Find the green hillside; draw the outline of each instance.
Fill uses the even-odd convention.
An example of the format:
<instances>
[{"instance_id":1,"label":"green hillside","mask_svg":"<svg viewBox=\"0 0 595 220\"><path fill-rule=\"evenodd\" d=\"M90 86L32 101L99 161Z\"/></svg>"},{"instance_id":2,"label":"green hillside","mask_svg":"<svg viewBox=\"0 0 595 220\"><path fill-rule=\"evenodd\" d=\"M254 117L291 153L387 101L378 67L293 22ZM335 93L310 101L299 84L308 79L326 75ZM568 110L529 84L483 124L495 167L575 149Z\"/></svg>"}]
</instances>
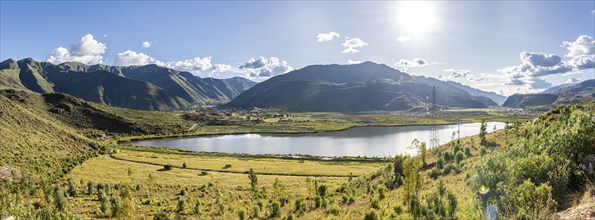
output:
<instances>
[{"instance_id":1,"label":"green hillside","mask_svg":"<svg viewBox=\"0 0 595 220\"><path fill-rule=\"evenodd\" d=\"M55 92L66 93L85 100L120 107L143 110L169 110L182 109L197 105L226 102L234 98L255 83L246 79L230 79L230 81L209 78L203 79L192 74L154 65L120 67L100 64L90 65L74 62L68 62L57 65L46 62L37 62L29 58L17 61L9 59L0 63L0 89L13 89L28 90L43 94Z\"/></svg>"},{"instance_id":2,"label":"green hillside","mask_svg":"<svg viewBox=\"0 0 595 220\"><path fill-rule=\"evenodd\" d=\"M387 66L368 62L359 64L351 65L313 65L281 75L277 76L255 85L224 106L231 108L239 108L248 109L253 107L264 108L274 107L283 108L293 111L353 112L364 111L424 110L432 104L427 96L431 96L432 88L436 87L437 104L448 107L484 108L498 105L486 97L474 96L461 89L439 80L428 78L414 78L407 74Z\"/></svg>"},{"instance_id":3,"label":"green hillside","mask_svg":"<svg viewBox=\"0 0 595 220\"><path fill-rule=\"evenodd\" d=\"M546 106L550 106L566 104L576 104L590 99L595 98L595 78L578 83L572 84L565 84L553 87L537 94L515 94L509 97L503 105L503 106L508 107L522 108L527 107Z\"/></svg>"},{"instance_id":4,"label":"green hillside","mask_svg":"<svg viewBox=\"0 0 595 220\"><path fill-rule=\"evenodd\" d=\"M4 95L0 95L0 167L11 170L17 175L31 175L45 177L55 177L66 173L86 159L94 156L105 147L79 134L72 128L53 118L50 113L46 112L44 99L38 95L15 91L3 91Z\"/></svg>"},{"instance_id":5,"label":"green hillside","mask_svg":"<svg viewBox=\"0 0 595 220\"><path fill-rule=\"evenodd\" d=\"M134 110L114 107L85 101L66 94L54 93L40 95L24 91L12 90L0 90L0 96L8 97L13 100L21 100L20 104L24 107L57 120L66 125L89 137L97 137L102 134L121 136L119 135L169 134L180 133L187 130L194 123L181 118L183 117L167 112L158 112Z\"/></svg>"}]
</instances>

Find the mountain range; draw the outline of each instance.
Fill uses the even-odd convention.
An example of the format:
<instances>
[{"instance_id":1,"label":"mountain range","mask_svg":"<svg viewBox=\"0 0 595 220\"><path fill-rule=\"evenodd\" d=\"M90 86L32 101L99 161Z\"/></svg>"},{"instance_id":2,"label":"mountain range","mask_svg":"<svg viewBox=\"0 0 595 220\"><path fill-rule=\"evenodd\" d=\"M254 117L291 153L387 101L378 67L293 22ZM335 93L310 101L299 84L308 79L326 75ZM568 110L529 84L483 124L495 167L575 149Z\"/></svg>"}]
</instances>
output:
<instances>
[{"instance_id":1,"label":"mountain range","mask_svg":"<svg viewBox=\"0 0 595 220\"><path fill-rule=\"evenodd\" d=\"M37 62L28 58L17 61L9 59L0 63L0 88L28 90L43 94L56 92L69 94L86 100L113 106L145 110L159 110L180 109L199 104L222 103L229 101L256 83L247 79L239 77L228 79L201 78L189 73L155 65L133 66L122 67L99 64L93 65L87 65L76 62L68 62L56 65L46 62Z\"/></svg>"},{"instance_id":2,"label":"mountain range","mask_svg":"<svg viewBox=\"0 0 595 220\"><path fill-rule=\"evenodd\" d=\"M553 87L536 94L516 94L509 96L503 106L508 107L517 107L515 108L525 107L550 105L569 104L575 104L590 99L595 98L595 78L578 83L572 84L564 84Z\"/></svg>"},{"instance_id":3,"label":"mountain range","mask_svg":"<svg viewBox=\"0 0 595 220\"><path fill-rule=\"evenodd\" d=\"M368 111L425 110L431 106L431 97L433 86L436 90L436 103L441 106L448 107L481 108L497 106L497 103L488 98L481 96L475 96L458 87L437 79L424 77L413 77L405 73L385 65L371 62L364 62L359 64L347 65L313 65L281 75L273 77L252 87L228 103L224 107L245 109L255 107L263 108L272 107L278 107L293 111L353 112Z\"/></svg>"},{"instance_id":4,"label":"mountain range","mask_svg":"<svg viewBox=\"0 0 595 220\"><path fill-rule=\"evenodd\" d=\"M445 81L451 85L461 89L465 91L474 96L481 96L486 97L497 103L499 105L501 105L506 101L507 97L496 93L494 92L489 92L477 89L457 82L451 81Z\"/></svg>"}]
</instances>

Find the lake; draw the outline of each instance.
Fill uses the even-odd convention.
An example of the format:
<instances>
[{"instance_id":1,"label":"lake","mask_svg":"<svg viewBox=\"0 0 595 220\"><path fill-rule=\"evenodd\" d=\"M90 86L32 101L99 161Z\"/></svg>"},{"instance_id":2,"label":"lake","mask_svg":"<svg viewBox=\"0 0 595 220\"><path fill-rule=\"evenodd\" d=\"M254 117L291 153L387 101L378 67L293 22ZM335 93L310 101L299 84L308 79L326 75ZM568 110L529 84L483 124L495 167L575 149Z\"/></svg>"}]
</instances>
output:
<instances>
[{"instance_id":1,"label":"lake","mask_svg":"<svg viewBox=\"0 0 595 220\"><path fill-rule=\"evenodd\" d=\"M376 156L380 157L406 153L415 153L414 149L407 149L415 138L429 144L431 126L399 126L397 127L358 127L340 131L303 134L246 134L218 135L187 137L167 139L152 139L127 142L129 144L147 146L166 146L186 150L194 151L263 154L305 154L321 156ZM457 131L457 125L437 125L440 138L440 144L448 143L451 139L453 132ZM460 137L475 135L479 133L480 123L460 124ZM493 132L495 125L497 130L505 128L505 123L499 122L487 122L487 132Z\"/></svg>"}]
</instances>

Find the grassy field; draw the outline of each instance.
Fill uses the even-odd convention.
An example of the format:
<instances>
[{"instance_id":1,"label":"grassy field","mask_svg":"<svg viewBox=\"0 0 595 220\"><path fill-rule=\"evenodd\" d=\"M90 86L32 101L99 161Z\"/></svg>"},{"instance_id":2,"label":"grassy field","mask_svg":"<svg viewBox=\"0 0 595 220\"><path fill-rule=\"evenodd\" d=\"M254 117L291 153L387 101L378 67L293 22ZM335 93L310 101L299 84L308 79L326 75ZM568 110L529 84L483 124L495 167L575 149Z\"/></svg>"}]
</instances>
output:
<instances>
[{"instance_id":1,"label":"grassy field","mask_svg":"<svg viewBox=\"0 0 595 220\"><path fill-rule=\"evenodd\" d=\"M183 197L188 203L189 211L181 216L192 219L201 216L208 218L225 219L237 219L237 212L244 207L256 207L259 200L267 205L269 199L252 199L253 195L250 186L250 181L247 174L212 172L204 174L199 171L175 168L169 171L161 171L163 166L152 165L118 160L104 157L98 157L89 160L69 173L65 178L72 178L76 183L92 181L96 183L126 184L135 187L139 185L140 190L134 192L132 197L137 206L135 217L144 219L152 217L156 213L164 211L176 214L177 209L178 197ZM280 175L257 175L259 187L268 189L269 197L277 199L283 197L295 202L294 198L306 198L314 195L314 182L327 185L332 190L349 181L347 177L307 177ZM104 216L96 211L100 206L95 196L80 196L75 198L69 198L69 203L72 207L71 212L76 215L82 214L94 217ZM283 164L288 162L270 160L264 161L243 162L248 166L263 167L274 163ZM319 169L324 169L323 173L336 174L342 174L346 171L333 172L337 165L314 164ZM312 172L312 166L296 166L298 168L283 174ZM200 214L196 214L191 211L199 199L204 207ZM370 170L374 168L367 164L358 167L355 163L348 167L363 170ZM218 196L226 207L222 214L218 208L216 202ZM279 192L272 190L276 178L283 186ZM211 165L228 160L220 158L206 158L214 161ZM292 204L282 208L284 213L291 212ZM184 158L197 162L205 158ZM261 217L267 217L265 206ZM182 189L187 191L183 196L179 195ZM166 158L171 155L159 155Z\"/></svg>"},{"instance_id":2,"label":"grassy field","mask_svg":"<svg viewBox=\"0 0 595 220\"><path fill-rule=\"evenodd\" d=\"M301 216L305 219L363 219L366 213L375 210L382 216L389 216L395 207L402 207L402 187L386 192L385 198L380 200L377 209L371 209L370 201L377 197L374 192L370 193L368 187L377 190L383 180L378 175L390 162L339 162L277 159L273 158L244 158L219 156L189 155L173 153L118 150L112 157L103 156L90 159L70 172L64 179L72 178L79 186L79 191L84 192L84 185L89 181L96 183L124 184L137 188L132 195L136 208L135 214L139 218L147 218L161 212L176 213L179 197L183 198L187 202L188 210L179 216L191 219L205 218L222 219L236 219L240 210L246 210L247 216L254 215L253 207L258 207L258 203L263 203L263 209L259 211L259 219L267 218L270 214L270 202L285 198L290 202L281 208L282 218L294 213L296 198L303 198L308 208ZM473 201L474 194L467 185L465 176L472 168L471 164L479 158L479 147L475 147L479 141L478 136L460 139L463 146L469 146L470 153L450 174L440 176L447 190L453 192L459 200L458 217L462 219L481 216ZM82 195L75 198L68 198L72 213L97 217L106 216L98 211L100 205L95 196ZM453 145L449 143L428 152L420 194L424 197L435 190L437 182L427 177L431 167L435 166L439 152L452 150ZM488 134L488 140L498 146L503 146L515 140L508 129ZM267 197L258 199L251 190L248 174L243 173L253 168L258 177L258 185L267 191ZM314 184L327 186L329 190L326 208L316 208ZM198 214L191 210L199 199L205 208ZM343 203L344 194L354 197L353 203ZM177 166L167 172L163 170L165 163ZM217 196L226 207L223 212L218 208ZM276 178L282 185L280 192L273 186ZM411 218L407 213L400 213L399 218ZM340 188L347 188L350 193L340 192ZM184 162L188 169L180 168ZM326 175L346 177L320 177ZM352 180L348 177L351 172L354 176ZM184 195L179 195L182 190L186 191ZM201 170L209 170L201 174Z\"/></svg>"},{"instance_id":3,"label":"grassy field","mask_svg":"<svg viewBox=\"0 0 595 220\"><path fill-rule=\"evenodd\" d=\"M302 175L303 176L339 176L348 177L350 174L354 176L359 176L374 172L387 164L380 162L333 161L305 160L292 159L294 160L269 158L233 157L219 156L221 157L207 156L200 156L173 154L167 154L151 152L133 151L121 150L112 157L126 160L157 164L162 165L170 164L177 167L182 167L185 163L187 168L192 169L213 171L241 173L247 172L251 168L258 174Z\"/></svg>"}]
</instances>

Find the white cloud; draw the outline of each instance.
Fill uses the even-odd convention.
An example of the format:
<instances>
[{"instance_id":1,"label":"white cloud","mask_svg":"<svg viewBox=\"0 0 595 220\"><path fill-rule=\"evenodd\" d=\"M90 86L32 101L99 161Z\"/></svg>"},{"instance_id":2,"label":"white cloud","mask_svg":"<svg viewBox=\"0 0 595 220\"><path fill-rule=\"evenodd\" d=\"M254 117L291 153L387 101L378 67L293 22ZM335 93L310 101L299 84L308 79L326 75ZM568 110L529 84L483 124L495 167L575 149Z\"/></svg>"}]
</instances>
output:
<instances>
[{"instance_id":1,"label":"white cloud","mask_svg":"<svg viewBox=\"0 0 595 220\"><path fill-rule=\"evenodd\" d=\"M564 41L561 46L566 48L569 52L565 56L571 58L568 62L568 66L578 70L585 69L590 69L595 68L595 40L591 37L586 35L582 35L577 38L577 40L573 42Z\"/></svg>"},{"instance_id":2,"label":"white cloud","mask_svg":"<svg viewBox=\"0 0 595 220\"><path fill-rule=\"evenodd\" d=\"M347 61L347 64L350 65L354 64L358 64L362 63L362 61L356 60L351 60L351 59Z\"/></svg>"},{"instance_id":3,"label":"white cloud","mask_svg":"<svg viewBox=\"0 0 595 220\"><path fill-rule=\"evenodd\" d=\"M566 54L566 57L574 57L586 55L588 56L591 55L595 55L595 39L594 41L592 37L586 35L582 35L578 37L576 41L572 42L570 42L566 41L562 42L562 47L566 47L566 49L570 51Z\"/></svg>"},{"instance_id":4,"label":"white cloud","mask_svg":"<svg viewBox=\"0 0 595 220\"><path fill-rule=\"evenodd\" d=\"M460 78L464 78L470 75L470 70L462 70L454 69L450 68L452 69L444 69L443 71L451 74L447 76L445 77L447 78L453 79Z\"/></svg>"},{"instance_id":5,"label":"white cloud","mask_svg":"<svg viewBox=\"0 0 595 220\"><path fill-rule=\"evenodd\" d=\"M409 37L405 36L398 36L396 40L402 43L407 42L411 40Z\"/></svg>"},{"instance_id":6,"label":"white cloud","mask_svg":"<svg viewBox=\"0 0 595 220\"><path fill-rule=\"evenodd\" d=\"M475 82L480 82L486 80L482 77L469 77L468 80Z\"/></svg>"},{"instance_id":7,"label":"white cloud","mask_svg":"<svg viewBox=\"0 0 595 220\"><path fill-rule=\"evenodd\" d=\"M275 57L266 58L261 56L261 57L249 59L245 64L238 67L240 70L244 71L245 75L252 78L253 77L259 78L260 77L271 77L277 75L283 74L294 70L294 68L288 65L287 61L281 61L279 58Z\"/></svg>"},{"instance_id":8,"label":"white cloud","mask_svg":"<svg viewBox=\"0 0 595 220\"><path fill-rule=\"evenodd\" d=\"M368 45L369 44L363 41L359 38L349 38L342 44L341 45L346 48L340 53L349 53L354 54L359 52L359 50L355 48L361 48Z\"/></svg>"},{"instance_id":9,"label":"white cloud","mask_svg":"<svg viewBox=\"0 0 595 220\"><path fill-rule=\"evenodd\" d=\"M243 65L236 67L226 64L212 64L212 57L195 57L191 59L176 61L163 62L143 53L128 50L122 53L118 53L114 60L114 65L122 66L154 64L165 67L175 69L179 71L186 71L195 74L204 74L210 77L216 76L224 73L234 75L241 75L250 78L266 78L281 74L294 70L294 68L288 65L286 61L282 61L275 57L266 58L264 57L252 58Z\"/></svg>"},{"instance_id":10,"label":"white cloud","mask_svg":"<svg viewBox=\"0 0 595 220\"><path fill-rule=\"evenodd\" d=\"M143 41L141 46L144 48L148 48L152 46L152 41Z\"/></svg>"},{"instance_id":11,"label":"white cloud","mask_svg":"<svg viewBox=\"0 0 595 220\"><path fill-rule=\"evenodd\" d=\"M527 85L531 88L536 89L546 88L552 84L538 78L543 76L555 74L566 73L572 71L572 68L568 66L564 61L563 63L559 56L552 54L533 53L531 52L523 51L520 55L521 65L508 67L498 70L500 72L506 74L509 79L506 85Z\"/></svg>"},{"instance_id":12,"label":"white cloud","mask_svg":"<svg viewBox=\"0 0 595 220\"><path fill-rule=\"evenodd\" d=\"M573 77L569 77L567 81L565 82L568 83L575 83L579 81L577 78Z\"/></svg>"},{"instance_id":13,"label":"white cloud","mask_svg":"<svg viewBox=\"0 0 595 220\"><path fill-rule=\"evenodd\" d=\"M79 42L75 44L70 45L69 49L62 47L55 48L47 59L47 61L56 64L72 61L80 62L86 64L94 64L103 63L103 55L107 48L104 43L99 42L94 39L93 35L89 34L83 36Z\"/></svg>"},{"instance_id":14,"label":"white cloud","mask_svg":"<svg viewBox=\"0 0 595 220\"><path fill-rule=\"evenodd\" d=\"M156 64L161 66L165 66L165 63L162 62L153 58L146 54L128 50L125 51L120 53L118 53L114 59L114 65L119 66L143 65L152 64Z\"/></svg>"},{"instance_id":15,"label":"white cloud","mask_svg":"<svg viewBox=\"0 0 595 220\"><path fill-rule=\"evenodd\" d=\"M320 42L331 41L335 39L336 38L340 37L340 34L335 32L330 32L327 34L323 33L319 33L317 36L317 41Z\"/></svg>"},{"instance_id":16,"label":"white cloud","mask_svg":"<svg viewBox=\"0 0 595 220\"><path fill-rule=\"evenodd\" d=\"M193 57L195 58L179 61L171 62L167 63L168 67L170 67L179 70L191 72L199 72L204 71L209 69L213 66L211 62L212 57L203 57L205 58L197 57Z\"/></svg>"},{"instance_id":17,"label":"white cloud","mask_svg":"<svg viewBox=\"0 0 595 220\"><path fill-rule=\"evenodd\" d=\"M429 62L423 59L419 58L415 58L410 60L405 59L401 59L393 65L398 69L401 71L407 71L408 68L417 67L421 67L429 65Z\"/></svg>"}]
</instances>

